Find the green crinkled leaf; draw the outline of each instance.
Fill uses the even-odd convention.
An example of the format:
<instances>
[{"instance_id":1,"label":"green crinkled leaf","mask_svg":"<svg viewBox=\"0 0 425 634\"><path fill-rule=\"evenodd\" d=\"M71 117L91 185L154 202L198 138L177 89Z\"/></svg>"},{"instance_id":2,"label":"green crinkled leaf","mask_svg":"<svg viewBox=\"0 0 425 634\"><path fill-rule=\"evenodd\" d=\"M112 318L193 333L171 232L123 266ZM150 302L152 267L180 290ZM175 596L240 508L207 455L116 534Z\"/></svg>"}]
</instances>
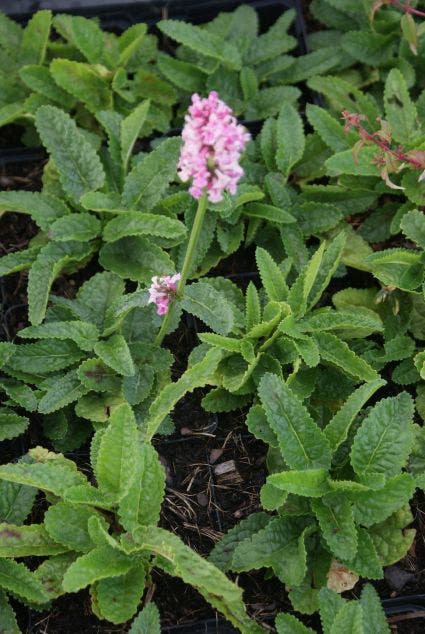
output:
<instances>
[{"instance_id":1,"label":"green crinkled leaf","mask_svg":"<svg viewBox=\"0 0 425 634\"><path fill-rule=\"evenodd\" d=\"M245 302L245 323L246 331L248 332L257 325L261 322L261 306L259 297L258 292L254 284L250 281L247 288Z\"/></svg>"},{"instance_id":2,"label":"green crinkled leaf","mask_svg":"<svg viewBox=\"0 0 425 634\"><path fill-rule=\"evenodd\" d=\"M9 360L7 365L11 370L33 374L45 374L54 372L68 367L78 362L84 355L73 342L67 341L57 341L47 340L29 344L22 344L14 346L14 354Z\"/></svg>"},{"instance_id":3,"label":"green crinkled leaf","mask_svg":"<svg viewBox=\"0 0 425 634\"><path fill-rule=\"evenodd\" d=\"M79 348L85 351L91 351L98 339L99 333L95 325L84 321L71 320L69 321L53 321L42 324L38 326L30 326L19 331L19 337L29 339L69 339L75 342Z\"/></svg>"},{"instance_id":4,"label":"green crinkled leaf","mask_svg":"<svg viewBox=\"0 0 425 634\"><path fill-rule=\"evenodd\" d=\"M337 558L351 560L355 555L357 551L357 532L354 520L353 508L349 501L345 496L336 494L329 494L320 499L315 499L311 501L312 508L316 516L324 538L331 551Z\"/></svg>"},{"instance_id":5,"label":"green crinkled leaf","mask_svg":"<svg viewBox=\"0 0 425 634\"><path fill-rule=\"evenodd\" d=\"M69 214L70 210L64 201L48 194L39 192L21 191L2 191L0 194L0 211L13 211L30 215L36 224L44 231L48 231L52 223L59 218Z\"/></svg>"},{"instance_id":6,"label":"green crinkled leaf","mask_svg":"<svg viewBox=\"0 0 425 634\"><path fill-rule=\"evenodd\" d=\"M358 311L343 310L337 311L328 310L326 311L314 312L301 320L297 324L301 331L308 332L343 330L348 331L351 329L358 329L366 331L366 335L376 331L382 331L384 327L381 320L377 314L372 311L366 311L362 312Z\"/></svg>"},{"instance_id":7,"label":"green crinkled leaf","mask_svg":"<svg viewBox=\"0 0 425 634\"><path fill-rule=\"evenodd\" d=\"M114 303L120 300L124 292L124 282L118 276L111 272L103 271L94 275L81 286L77 294L78 303L84 306L87 316L87 320L96 325L102 334L107 320L107 315L110 308Z\"/></svg>"},{"instance_id":8,"label":"green crinkled leaf","mask_svg":"<svg viewBox=\"0 0 425 634\"><path fill-rule=\"evenodd\" d=\"M144 365L142 366L136 367L135 374L130 377L124 377L122 384L122 391L125 398L131 405L135 405L139 404L147 398L151 392L154 382L155 375L152 367L148 365Z\"/></svg>"},{"instance_id":9,"label":"green crinkled leaf","mask_svg":"<svg viewBox=\"0 0 425 634\"><path fill-rule=\"evenodd\" d=\"M302 269L292 286L288 295L288 302L295 318L304 316L307 310L307 303L308 299L318 275L325 251L325 243L323 242L313 254L309 261Z\"/></svg>"},{"instance_id":10,"label":"green crinkled leaf","mask_svg":"<svg viewBox=\"0 0 425 634\"><path fill-rule=\"evenodd\" d=\"M386 384L385 380L380 379L366 383L355 390L329 422L325 428L324 433L330 443L332 451L335 452L342 443L346 440L351 426L353 422L363 406L379 388Z\"/></svg>"},{"instance_id":11,"label":"green crinkled leaf","mask_svg":"<svg viewBox=\"0 0 425 634\"><path fill-rule=\"evenodd\" d=\"M360 576L372 579L382 579L383 575L383 569L373 542L367 529L358 527L357 531L358 539L358 549L355 557L348 562L343 558L346 562L350 570L356 573Z\"/></svg>"},{"instance_id":12,"label":"green crinkled leaf","mask_svg":"<svg viewBox=\"0 0 425 634\"><path fill-rule=\"evenodd\" d=\"M54 161L59 173L59 177L63 188L72 198L78 202L81 196L90 191L95 191L103 186L105 178L103 168L97 154L68 114L53 106L43 106L36 112L36 126L43 143ZM55 60L59 62L66 62L66 60Z\"/></svg>"},{"instance_id":13,"label":"green crinkled leaf","mask_svg":"<svg viewBox=\"0 0 425 634\"><path fill-rule=\"evenodd\" d=\"M99 580L121 576L129 572L134 565L133 559L129 556L109 546L99 546L80 557L70 565L63 578L63 587L66 592L77 592Z\"/></svg>"},{"instance_id":14,"label":"green crinkled leaf","mask_svg":"<svg viewBox=\"0 0 425 634\"><path fill-rule=\"evenodd\" d=\"M10 559L5 558L0 560L0 587L8 591L29 602L39 604L43 604L49 602L49 597L43 587L34 574L23 564Z\"/></svg>"},{"instance_id":15,"label":"green crinkled leaf","mask_svg":"<svg viewBox=\"0 0 425 634\"><path fill-rule=\"evenodd\" d=\"M403 187L407 198L416 205L421 206L424 204L425 198L425 184L423 180L421 181L418 180L419 176L417 170L409 170L404 172L401 180L401 184Z\"/></svg>"},{"instance_id":16,"label":"green crinkled leaf","mask_svg":"<svg viewBox=\"0 0 425 634\"><path fill-rule=\"evenodd\" d=\"M52 14L51 10L40 10L35 12L27 24L22 34L22 38L19 52L19 56L21 64L42 64L44 61L51 28Z\"/></svg>"},{"instance_id":17,"label":"green crinkled leaf","mask_svg":"<svg viewBox=\"0 0 425 634\"><path fill-rule=\"evenodd\" d=\"M129 348L123 336L118 334L114 334L107 339L97 342L94 347L94 351L104 363L120 374L126 376L130 376L136 372Z\"/></svg>"},{"instance_id":18,"label":"green crinkled leaf","mask_svg":"<svg viewBox=\"0 0 425 634\"><path fill-rule=\"evenodd\" d=\"M329 231L338 225L342 218L342 212L334 205L320 202L306 201L308 202L297 203L291 207L291 214L296 218L298 226L305 237L313 235L319 235Z\"/></svg>"},{"instance_id":19,"label":"green crinkled leaf","mask_svg":"<svg viewBox=\"0 0 425 634\"><path fill-rule=\"evenodd\" d=\"M160 30L166 35L187 47L204 56L219 60L227 67L237 69L241 69L241 58L238 49L232 44L215 35L189 23L177 20L161 20L157 25Z\"/></svg>"},{"instance_id":20,"label":"green crinkled leaf","mask_svg":"<svg viewBox=\"0 0 425 634\"><path fill-rule=\"evenodd\" d=\"M63 577L68 567L78 556L76 552L69 552L50 557L42 562L34 572L35 577L40 581L44 589L47 593L50 599L55 599L64 594L62 586Z\"/></svg>"},{"instance_id":21,"label":"green crinkled leaf","mask_svg":"<svg viewBox=\"0 0 425 634\"><path fill-rule=\"evenodd\" d=\"M160 617L158 609L154 603L148 603L141 611L134 620L129 630L129 634L161 634L160 627Z\"/></svg>"},{"instance_id":22,"label":"green crinkled leaf","mask_svg":"<svg viewBox=\"0 0 425 634\"><path fill-rule=\"evenodd\" d=\"M271 59L294 48L296 44L295 40L292 35L288 35L288 30L295 17L294 10L286 10L267 31L267 32L253 39L251 44L245 56L245 62L250 65L257 65L266 60Z\"/></svg>"},{"instance_id":23,"label":"green crinkled leaf","mask_svg":"<svg viewBox=\"0 0 425 634\"><path fill-rule=\"evenodd\" d=\"M400 226L403 232L407 237L409 239L414 241L421 247L425 249L425 218L423 212L416 210L411 210L404 214L402 220L401 218Z\"/></svg>"},{"instance_id":24,"label":"green crinkled leaf","mask_svg":"<svg viewBox=\"0 0 425 634\"><path fill-rule=\"evenodd\" d=\"M175 266L169 255L153 242L139 236L121 238L121 239L115 242L106 244L100 251L99 260L103 267L112 271L124 279L129 279L149 284L153 275L157 275L158 271L170 273L174 272Z\"/></svg>"},{"instance_id":25,"label":"green crinkled leaf","mask_svg":"<svg viewBox=\"0 0 425 634\"><path fill-rule=\"evenodd\" d=\"M85 63L64 59L55 58L50 65L50 71L56 83L64 90L85 104L88 110L92 112L107 110L112 107L112 91L108 79L103 76L96 67Z\"/></svg>"},{"instance_id":26,"label":"green crinkled leaf","mask_svg":"<svg viewBox=\"0 0 425 634\"><path fill-rule=\"evenodd\" d=\"M93 542L90 537L88 530L88 522L89 518L95 515L94 509L87 506L78 505L76 506L63 501L60 501L49 507L44 517L44 524L49 535L57 542L64 545L69 549L79 552L85 552L93 549Z\"/></svg>"},{"instance_id":27,"label":"green crinkled leaf","mask_svg":"<svg viewBox=\"0 0 425 634\"><path fill-rule=\"evenodd\" d=\"M49 295L53 282L66 265L70 263L85 261L92 254L92 247L88 244L75 241L68 242L51 242L42 248L36 258L30 270L28 280L28 289L29 319L33 325L39 325L44 318L47 306Z\"/></svg>"},{"instance_id":28,"label":"green crinkled leaf","mask_svg":"<svg viewBox=\"0 0 425 634\"><path fill-rule=\"evenodd\" d=\"M6 407L0 407L0 441L14 438L24 433L29 425L29 418L16 414L13 410Z\"/></svg>"},{"instance_id":29,"label":"green crinkled leaf","mask_svg":"<svg viewBox=\"0 0 425 634\"><path fill-rule=\"evenodd\" d=\"M181 142L179 137L167 139L152 151L140 162L136 164L127 176L125 180L122 196L122 201L125 206L130 209L140 209L146 212L150 211L159 201L171 182L176 177L177 163Z\"/></svg>"},{"instance_id":30,"label":"green crinkled leaf","mask_svg":"<svg viewBox=\"0 0 425 634\"><path fill-rule=\"evenodd\" d=\"M203 92L205 84L205 75L196 65L185 62L165 54L161 53L158 56L158 68L165 77L176 86L191 93L196 92Z\"/></svg>"},{"instance_id":31,"label":"green crinkled leaf","mask_svg":"<svg viewBox=\"0 0 425 634\"><path fill-rule=\"evenodd\" d=\"M367 257L366 264L369 265L372 272L384 285L392 285L403 290L410 291L414 290L423 283L424 271L424 266L417 251L405 249L391 248L372 254Z\"/></svg>"},{"instance_id":32,"label":"green crinkled leaf","mask_svg":"<svg viewBox=\"0 0 425 634\"><path fill-rule=\"evenodd\" d=\"M413 520L410 508L407 504L406 506L396 512L384 521L369 528L369 534L372 539L382 565L390 565L399 561L403 558L410 548L416 533L415 529L410 529L406 528Z\"/></svg>"},{"instance_id":33,"label":"green crinkled leaf","mask_svg":"<svg viewBox=\"0 0 425 634\"><path fill-rule=\"evenodd\" d=\"M304 543L304 531L307 523L305 518L294 518L278 517L271 520L265 527L250 537L245 539L236 547L232 560L231 566L234 571L240 572L267 567L271 567L282 582L291 585L300 585L307 571L306 562L306 551Z\"/></svg>"},{"instance_id":34,"label":"green crinkled leaf","mask_svg":"<svg viewBox=\"0 0 425 634\"><path fill-rule=\"evenodd\" d=\"M186 583L191 585L214 607L221 611L227 620L236 626L242 634L262 634L264 629L248 618L242 599L242 590L232 582L217 568L183 543L176 535L157 527L144 527L136 529L133 533L133 539L144 550L150 551L158 555L157 564L168 573L179 577Z\"/></svg>"},{"instance_id":35,"label":"green crinkled leaf","mask_svg":"<svg viewBox=\"0 0 425 634\"><path fill-rule=\"evenodd\" d=\"M378 594L373 586L367 583L362 589L360 600L360 604L363 612L363 628L364 634L390 634L390 628L386 618L385 613Z\"/></svg>"},{"instance_id":36,"label":"green crinkled leaf","mask_svg":"<svg viewBox=\"0 0 425 634\"><path fill-rule=\"evenodd\" d=\"M345 132L340 122L331 114L323 108L312 104L307 104L306 113L308 120L325 144L335 152L344 151L352 146L351 139L355 138L354 132L350 135Z\"/></svg>"},{"instance_id":37,"label":"green crinkled leaf","mask_svg":"<svg viewBox=\"0 0 425 634\"><path fill-rule=\"evenodd\" d=\"M150 407L145 435L145 439L149 442L157 431L161 423L172 410L176 404L187 392L191 392L198 387L203 387L208 384L214 383L214 374L218 365L222 358L222 353L218 348L213 348L207 352L201 360L186 370L179 380L166 386L153 402Z\"/></svg>"},{"instance_id":38,"label":"green crinkled leaf","mask_svg":"<svg viewBox=\"0 0 425 634\"><path fill-rule=\"evenodd\" d=\"M91 392L80 397L75 407L75 413L80 417L95 422L102 423L107 422L112 412L120 405L125 402L125 398L120 394L98 393Z\"/></svg>"},{"instance_id":39,"label":"green crinkled leaf","mask_svg":"<svg viewBox=\"0 0 425 634\"><path fill-rule=\"evenodd\" d=\"M141 525L156 525L159 521L161 506L163 500L165 489L165 474L164 469L160 462L156 450L150 445L146 443L142 443L137 455L136 474L133 482L124 498L121 499L118 512L121 524L127 531L131 531Z\"/></svg>"},{"instance_id":40,"label":"green crinkled leaf","mask_svg":"<svg viewBox=\"0 0 425 634\"><path fill-rule=\"evenodd\" d=\"M121 123L120 137L121 155L121 160L124 174L126 174L129 162L133 149L135 143L140 134L148 113L150 105L149 99L136 107Z\"/></svg>"},{"instance_id":41,"label":"green crinkled leaf","mask_svg":"<svg viewBox=\"0 0 425 634\"><path fill-rule=\"evenodd\" d=\"M276 301L286 301L288 294L288 288L286 283L284 274L268 252L264 249L260 247L257 247L256 252L256 262L260 275L262 283L269 299Z\"/></svg>"},{"instance_id":42,"label":"green crinkled leaf","mask_svg":"<svg viewBox=\"0 0 425 634\"><path fill-rule=\"evenodd\" d=\"M208 412L214 413L225 412L229 412L233 410L241 409L251 402L251 397L248 395L239 395L233 394L222 388L215 388L209 392L206 396L204 396L201 402L203 409Z\"/></svg>"},{"instance_id":43,"label":"green crinkled leaf","mask_svg":"<svg viewBox=\"0 0 425 634\"><path fill-rule=\"evenodd\" d=\"M396 68L392 68L388 74L385 83L384 97L385 113L385 118L389 123L391 130L391 134L395 141L402 143L409 143L415 135L415 129L417 125L417 112L414 103L411 101L405 80L400 70Z\"/></svg>"},{"instance_id":44,"label":"green crinkled leaf","mask_svg":"<svg viewBox=\"0 0 425 634\"><path fill-rule=\"evenodd\" d=\"M184 291L184 296L180 302L183 309L199 318L208 326L213 330L222 335L227 335L232 331L234 320L234 316L231 305L227 300L224 294L216 290L207 282L206 281L195 282L187 286Z\"/></svg>"},{"instance_id":45,"label":"green crinkled leaf","mask_svg":"<svg viewBox=\"0 0 425 634\"><path fill-rule=\"evenodd\" d=\"M31 90L68 109L74 105L75 101L70 95L59 87L54 80L48 68L44 66L34 64L30 64L22 67L19 71L19 75L22 80Z\"/></svg>"},{"instance_id":46,"label":"green crinkled leaf","mask_svg":"<svg viewBox=\"0 0 425 634\"><path fill-rule=\"evenodd\" d=\"M46 556L59 554L67 550L63 545L54 541L46 530L43 524L36 524L19 526L8 523L0 523L0 557L15 557L17 558L31 556Z\"/></svg>"},{"instance_id":47,"label":"green crinkled leaf","mask_svg":"<svg viewBox=\"0 0 425 634\"><path fill-rule=\"evenodd\" d=\"M328 474L327 469L308 469L304 470L294 470L284 471L280 473L275 473L267 477L267 482L277 488L297 495L315 498L320 497L327 493L329 489L327 482Z\"/></svg>"},{"instance_id":48,"label":"green crinkled leaf","mask_svg":"<svg viewBox=\"0 0 425 634\"><path fill-rule=\"evenodd\" d=\"M343 49L349 53L355 59L367 65L379 65L389 61L393 53L396 42L393 35L386 35L369 30L354 30L347 33L342 37L341 42Z\"/></svg>"},{"instance_id":49,"label":"green crinkled leaf","mask_svg":"<svg viewBox=\"0 0 425 634\"><path fill-rule=\"evenodd\" d=\"M243 206L243 214L249 217L262 219L281 224L294 223L296 220L289 212L276 206L259 202L253 202Z\"/></svg>"},{"instance_id":50,"label":"green crinkled leaf","mask_svg":"<svg viewBox=\"0 0 425 634\"><path fill-rule=\"evenodd\" d=\"M357 602L353 601L344 604L338 612L334 620L330 630L330 634L338 634L342 632L349 632L352 634L363 634L363 613L360 605Z\"/></svg>"},{"instance_id":51,"label":"green crinkled leaf","mask_svg":"<svg viewBox=\"0 0 425 634\"><path fill-rule=\"evenodd\" d=\"M81 383L76 370L71 370L57 380L53 386L49 388L39 402L38 409L39 413L48 414L54 412L77 400L82 396L87 393L88 388Z\"/></svg>"},{"instance_id":52,"label":"green crinkled leaf","mask_svg":"<svg viewBox=\"0 0 425 634\"><path fill-rule=\"evenodd\" d=\"M8 522L19 525L23 523L31 512L38 490L33 487L22 485L18 483L1 480L0 483L0 521L4 522Z\"/></svg>"},{"instance_id":53,"label":"green crinkled leaf","mask_svg":"<svg viewBox=\"0 0 425 634\"><path fill-rule=\"evenodd\" d=\"M111 497L102 492L98 489L86 483L85 484L72 486L64 494L65 501L75 505L88 505L98 507L107 510L111 510L115 505Z\"/></svg>"},{"instance_id":54,"label":"green crinkled leaf","mask_svg":"<svg viewBox=\"0 0 425 634\"><path fill-rule=\"evenodd\" d=\"M377 165L373 162L377 153L376 146L365 146L354 156L353 150L351 149L336 153L325 161L325 165L327 172L330 176L338 176L342 174L361 176L379 176L379 170Z\"/></svg>"},{"instance_id":55,"label":"green crinkled leaf","mask_svg":"<svg viewBox=\"0 0 425 634\"><path fill-rule=\"evenodd\" d=\"M413 400L409 394L404 392L395 397L386 398L377 403L365 419L357 432L353 442L350 459L355 472L360 476L366 477L370 474L380 473L389 478L398 474L401 468L406 464L413 442L413 433L412 422L414 410Z\"/></svg>"},{"instance_id":56,"label":"green crinkled leaf","mask_svg":"<svg viewBox=\"0 0 425 634\"><path fill-rule=\"evenodd\" d=\"M354 511L356 521L364 526L369 526L383 521L396 511L397 511L409 501L413 495L416 486L414 478L409 473L402 473L389 479L382 488L373 491L363 492L359 492L351 497L355 500Z\"/></svg>"},{"instance_id":57,"label":"green crinkled leaf","mask_svg":"<svg viewBox=\"0 0 425 634\"><path fill-rule=\"evenodd\" d=\"M137 54L137 50L142 42L146 43L150 37L153 45L155 41L155 36L147 36L146 37L147 25L143 23L137 23L139 24L134 24L121 34L118 41L120 52L118 63L119 66L126 66L131 63L134 54Z\"/></svg>"},{"instance_id":58,"label":"green crinkled leaf","mask_svg":"<svg viewBox=\"0 0 425 634\"><path fill-rule=\"evenodd\" d=\"M119 393L121 389L122 380L120 376L117 376L116 372L99 359L87 359L78 367L78 377L82 384L89 389L99 392L105 392Z\"/></svg>"},{"instance_id":59,"label":"green crinkled leaf","mask_svg":"<svg viewBox=\"0 0 425 634\"><path fill-rule=\"evenodd\" d=\"M16 349L14 345L10 342L0 342L0 367L3 367L11 358L14 354Z\"/></svg>"},{"instance_id":60,"label":"green crinkled leaf","mask_svg":"<svg viewBox=\"0 0 425 634\"><path fill-rule=\"evenodd\" d=\"M126 236L141 235L149 235L162 237L170 240L172 244L177 244L183 240L186 236L187 230L183 223L176 219L170 218L160 215L146 213L135 211L129 211L121 214L108 222L104 229L103 237L106 242L113 242Z\"/></svg>"},{"instance_id":61,"label":"green crinkled leaf","mask_svg":"<svg viewBox=\"0 0 425 634\"><path fill-rule=\"evenodd\" d=\"M313 421L305 407L287 385L274 374L266 373L262 378L257 389L269 423L276 434L283 457L290 468L295 469L329 468L331 459L329 444L322 432Z\"/></svg>"},{"instance_id":62,"label":"green crinkled leaf","mask_svg":"<svg viewBox=\"0 0 425 634\"><path fill-rule=\"evenodd\" d=\"M224 572L229 571L232 567L232 561L233 555L237 547L266 526L272 520L271 516L263 512L253 513L229 530L215 545L209 556L210 561Z\"/></svg>"},{"instance_id":63,"label":"green crinkled leaf","mask_svg":"<svg viewBox=\"0 0 425 634\"><path fill-rule=\"evenodd\" d=\"M131 407L127 404L122 404L111 414L108 426L101 438L98 457L95 472L100 491L114 497L117 501L123 499L127 495L135 480L137 473L137 464L139 453L139 435L135 419Z\"/></svg>"},{"instance_id":64,"label":"green crinkled leaf","mask_svg":"<svg viewBox=\"0 0 425 634\"><path fill-rule=\"evenodd\" d=\"M247 415L246 424L250 433L259 439L273 447L278 447L278 439L269 422L264 409L260 404L254 404L250 409Z\"/></svg>"},{"instance_id":65,"label":"green crinkled leaf","mask_svg":"<svg viewBox=\"0 0 425 634\"><path fill-rule=\"evenodd\" d=\"M279 613L276 617L275 623L277 634L313 634L314 630L306 626L292 614L283 613Z\"/></svg>"},{"instance_id":66,"label":"green crinkled leaf","mask_svg":"<svg viewBox=\"0 0 425 634\"><path fill-rule=\"evenodd\" d=\"M94 588L94 592L96 603L102 617L115 624L124 623L134 616L141 599L145 587L146 577L146 573L144 568L139 563L139 566L131 569L126 574L114 577L103 579L97 582Z\"/></svg>"},{"instance_id":67,"label":"green crinkled leaf","mask_svg":"<svg viewBox=\"0 0 425 634\"><path fill-rule=\"evenodd\" d=\"M63 496L66 490L71 487L86 482L85 476L79 472L73 462L63 457L62 454L53 454L40 447L37 447L30 451L30 455L35 459L41 458L39 462L27 463L22 462L11 464L0 465L0 479L8 482L26 485L50 492L60 497Z\"/></svg>"},{"instance_id":68,"label":"green crinkled leaf","mask_svg":"<svg viewBox=\"0 0 425 634\"><path fill-rule=\"evenodd\" d=\"M37 246L20 251L13 252L1 257L0 258L0 276L3 276L29 269L35 260L41 248Z\"/></svg>"},{"instance_id":69,"label":"green crinkled leaf","mask_svg":"<svg viewBox=\"0 0 425 634\"><path fill-rule=\"evenodd\" d=\"M89 241L97 237L101 231L101 222L94 216L87 213L80 213L76 214L69 214L58 219L52 223L49 229L49 236L52 240L60 242L74 240L84 242Z\"/></svg>"},{"instance_id":70,"label":"green crinkled leaf","mask_svg":"<svg viewBox=\"0 0 425 634\"><path fill-rule=\"evenodd\" d=\"M329 634L331 627L336 615L346 601L337 593L327 588L323 587L319 593L319 604L320 618L324 634Z\"/></svg>"},{"instance_id":71,"label":"green crinkled leaf","mask_svg":"<svg viewBox=\"0 0 425 634\"><path fill-rule=\"evenodd\" d=\"M314 338L319 347L320 356L326 361L340 368L346 373L356 379L364 381L373 381L379 378L378 373L365 361L353 352L346 343L331 333L323 332L318 332L314 334Z\"/></svg>"},{"instance_id":72,"label":"green crinkled leaf","mask_svg":"<svg viewBox=\"0 0 425 634\"><path fill-rule=\"evenodd\" d=\"M18 625L16 618L15 613L13 609L10 605L6 594L2 590L0 593L0 623L2 623L3 632L6 634L21 634L21 631Z\"/></svg>"},{"instance_id":73,"label":"green crinkled leaf","mask_svg":"<svg viewBox=\"0 0 425 634\"><path fill-rule=\"evenodd\" d=\"M293 167L303 156L305 144L305 139L302 120L296 109L290 103L284 103L280 110L276 126L277 141L276 162L277 166L286 178L288 177L290 172Z\"/></svg>"},{"instance_id":74,"label":"green crinkled leaf","mask_svg":"<svg viewBox=\"0 0 425 634\"><path fill-rule=\"evenodd\" d=\"M269 482L267 482L261 487L260 494L260 499L262 507L266 510L271 511L277 510L283 506L288 497L288 492L278 488L273 485Z\"/></svg>"}]
</instances>

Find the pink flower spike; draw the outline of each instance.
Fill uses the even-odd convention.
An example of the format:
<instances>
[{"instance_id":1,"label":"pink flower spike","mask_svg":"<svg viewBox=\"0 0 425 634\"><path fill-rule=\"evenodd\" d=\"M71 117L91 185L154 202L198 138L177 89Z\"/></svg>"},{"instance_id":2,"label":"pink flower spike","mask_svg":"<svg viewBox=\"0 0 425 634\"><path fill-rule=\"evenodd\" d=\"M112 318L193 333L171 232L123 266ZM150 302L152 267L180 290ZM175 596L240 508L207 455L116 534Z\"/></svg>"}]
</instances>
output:
<instances>
[{"instance_id":1,"label":"pink flower spike","mask_svg":"<svg viewBox=\"0 0 425 634\"><path fill-rule=\"evenodd\" d=\"M168 311L169 305L175 298L177 290L177 284L181 277L180 272L171 276L164 276L160 277L156 276L152 277L152 284L149 289L149 296L148 303L155 303L157 307L157 315L165 315Z\"/></svg>"},{"instance_id":2,"label":"pink flower spike","mask_svg":"<svg viewBox=\"0 0 425 634\"><path fill-rule=\"evenodd\" d=\"M182 132L183 144L178 165L178 174L184 183L192 178L192 185L189 190L190 194L197 199L201 197L204 190L207 189L209 201L214 203L222 200L224 190L233 195L236 193L238 182L244 173L239 164L241 155L250 138L249 134L243 126L238 124L231 110L218 96L217 92L212 91L207 98L203 99L197 94L192 95L192 103L185 118L185 125Z\"/></svg>"}]
</instances>

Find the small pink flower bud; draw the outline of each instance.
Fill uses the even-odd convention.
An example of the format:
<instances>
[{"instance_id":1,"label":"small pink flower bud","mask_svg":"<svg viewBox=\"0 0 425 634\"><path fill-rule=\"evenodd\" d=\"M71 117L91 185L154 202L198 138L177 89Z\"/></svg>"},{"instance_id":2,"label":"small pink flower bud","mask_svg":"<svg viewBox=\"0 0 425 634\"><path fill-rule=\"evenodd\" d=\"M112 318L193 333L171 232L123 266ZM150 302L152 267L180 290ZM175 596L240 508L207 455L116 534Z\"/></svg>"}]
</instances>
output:
<instances>
[{"instance_id":1,"label":"small pink flower bud","mask_svg":"<svg viewBox=\"0 0 425 634\"><path fill-rule=\"evenodd\" d=\"M181 277L180 272L171 276L166 276L160 277L156 276L152 277L152 284L149 290L149 298L148 303L155 303L157 307L157 314L162 315L167 314L170 302L174 300L177 289L177 283Z\"/></svg>"}]
</instances>

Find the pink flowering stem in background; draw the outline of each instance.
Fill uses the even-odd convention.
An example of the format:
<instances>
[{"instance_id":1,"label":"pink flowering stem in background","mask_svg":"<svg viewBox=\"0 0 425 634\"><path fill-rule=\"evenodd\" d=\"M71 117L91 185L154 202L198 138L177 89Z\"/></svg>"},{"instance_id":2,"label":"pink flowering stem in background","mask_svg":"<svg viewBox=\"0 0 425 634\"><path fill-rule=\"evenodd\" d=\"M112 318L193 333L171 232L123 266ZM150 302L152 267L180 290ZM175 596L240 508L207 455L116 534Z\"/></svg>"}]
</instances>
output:
<instances>
[{"instance_id":1,"label":"pink flowering stem in background","mask_svg":"<svg viewBox=\"0 0 425 634\"><path fill-rule=\"evenodd\" d=\"M223 198L223 192L227 191L233 196L236 192L238 182L243 175L243 170L239 163L241 155L250 138L249 134L243 126L238 124L231 110L218 96L217 92L212 91L207 98L202 99L197 93L192 96L192 103L185 118L185 124L182 132L183 144L178 165L178 173L182 181L186 182L192 179L192 184L189 191L194 198L199 199L206 188L209 200L213 203L220 202Z\"/></svg>"},{"instance_id":2,"label":"pink flowering stem in background","mask_svg":"<svg viewBox=\"0 0 425 634\"><path fill-rule=\"evenodd\" d=\"M181 275L178 273L172 276L166 276L160 277L156 276L152 277L152 284L149 290L149 298L148 303L155 303L157 307L157 315L165 315L168 311L170 303L174 300L177 290L177 282L181 279Z\"/></svg>"}]
</instances>

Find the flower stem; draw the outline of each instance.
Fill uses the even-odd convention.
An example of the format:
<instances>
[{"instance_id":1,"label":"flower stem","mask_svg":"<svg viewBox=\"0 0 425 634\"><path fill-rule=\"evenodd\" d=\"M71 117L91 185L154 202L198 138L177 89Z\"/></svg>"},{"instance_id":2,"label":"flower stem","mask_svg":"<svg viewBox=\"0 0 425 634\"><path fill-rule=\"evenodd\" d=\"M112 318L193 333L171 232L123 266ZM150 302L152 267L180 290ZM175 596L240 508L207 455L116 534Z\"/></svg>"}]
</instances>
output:
<instances>
[{"instance_id":1,"label":"flower stem","mask_svg":"<svg viewBox=\"0 0 425 634\"><path fill-rule=\"evenodd\" d=\"M394 6L402 10L407 14L416 15L421 17L425 17L425 12L422 11L414 8L410 6L410 3L402 4L404 3L399 0L390 0L389 4Z\"/></svg>"},{"instance_id":2,"label":"flower stem","mask_svg":"<svg viewBox=\"0 0 425 634\"><path fill-rule=\"evenodd\" d=\"M177 298L182 297L188 276L192 267L193 259L196 248L202 227L207 207L207 191L205 190L198 202L198 205L191 231L179 282L176 293ZM156 345L161 345L169 327L174 311L176 302L175 301L170 304L168 312L165 316L160 329L155 340Z\"/></svg>"}]
</instances>

